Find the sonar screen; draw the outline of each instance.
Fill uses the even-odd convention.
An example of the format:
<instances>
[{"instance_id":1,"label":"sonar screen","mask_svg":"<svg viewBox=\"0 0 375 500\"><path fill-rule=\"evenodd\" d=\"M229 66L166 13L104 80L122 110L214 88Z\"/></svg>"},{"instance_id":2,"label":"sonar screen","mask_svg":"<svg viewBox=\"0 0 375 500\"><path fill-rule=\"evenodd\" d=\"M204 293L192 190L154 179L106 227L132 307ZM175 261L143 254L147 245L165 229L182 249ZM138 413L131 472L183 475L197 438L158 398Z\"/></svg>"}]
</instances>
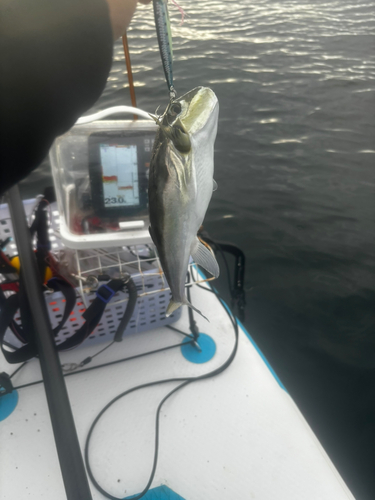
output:
<instances>
[{"instance_id":1,"label":"sonar screen","mask_svg":"<svg viewBox=\"0 0 375 500\"><path fill-rule=\"evenodd\" d=\"M139 178L137 152L137 145L120 145L100 144L100 152L102 171L102 179L104 202L104 207L140 206Z\"/></svg>"},{"instance_id":2,"label":"sonar screen","mask_svg":"<svg viewBox=\"0 0 375 500\"><path fill-rule=\"evenodd\" d=\"M153 136L145 137L145 134L127 132L126 136L117 131L102 133L92 133L89 138L89 169L93 207L97 215L111 217L130 217L147 212L147 200L148 170L150 159L150 152Z\"/></svg>"}]
</instances>

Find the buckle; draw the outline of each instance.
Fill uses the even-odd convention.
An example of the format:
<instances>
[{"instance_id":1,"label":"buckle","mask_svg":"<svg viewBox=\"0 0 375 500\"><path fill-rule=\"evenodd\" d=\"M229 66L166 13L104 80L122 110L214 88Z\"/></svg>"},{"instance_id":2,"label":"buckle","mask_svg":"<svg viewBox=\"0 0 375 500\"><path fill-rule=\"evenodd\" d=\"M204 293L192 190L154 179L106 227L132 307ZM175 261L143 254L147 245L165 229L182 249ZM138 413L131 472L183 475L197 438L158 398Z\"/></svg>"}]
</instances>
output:
<instances>
[{"instance_id":1,"label":"buckle","mask_svg":"<svg viewBox=\"0 0 375 500\"><path fill-rule=\"evenodd\" d=\"M96 296L106 304L111 300L116 293L115 291L111 289L108 285L103 285L95 292Z\"/></svg>"}]
</instances>

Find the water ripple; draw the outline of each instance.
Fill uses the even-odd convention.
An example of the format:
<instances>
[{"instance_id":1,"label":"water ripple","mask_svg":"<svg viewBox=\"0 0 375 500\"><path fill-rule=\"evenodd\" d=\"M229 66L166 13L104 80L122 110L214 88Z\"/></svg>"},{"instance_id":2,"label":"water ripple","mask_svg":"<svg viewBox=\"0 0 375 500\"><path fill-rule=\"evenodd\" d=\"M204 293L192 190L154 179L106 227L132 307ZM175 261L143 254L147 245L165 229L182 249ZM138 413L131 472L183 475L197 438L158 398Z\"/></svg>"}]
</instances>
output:
<instances>
[{"instance_id":1,"label":"water ripple","mask_svg":"<svg viewBox=\"0 0 375 500\"><path fill-rule=\"evenodd\" d=\"M351 222L350 239L352 247L373 248L369 243L374 216L374 182L373 177L375 90L375 13L372 2L347 0L301 0L265 1L210 0L203 2L185 0L183 6L189 16L181 27L179 11L170 6L175 58L175 85L180 94L198 85L211 85L220 99L220 120L217 144L216 175L219 185L226 188L216 191L207 219L209 225L229 213L245 227L260 223L278 233L282 227L293 241L317 251L327 250L340 256L349 233L335 218L325 218L326 232L321 231L316 224L317 214L331 212L357 220L358 231ZM151 111L167 102L167 91L158 51L152 8L140 7L128 34L139 105ZM112 70L105 91L95 108L129 102L123 52L120 40L116 45ZM289 209L279 215L274 205L280 197ZM297 227L294 221L302 214L310 233ZM236 241L239 235L235 233L228 236Z\"/></svg>"}]
</instances>

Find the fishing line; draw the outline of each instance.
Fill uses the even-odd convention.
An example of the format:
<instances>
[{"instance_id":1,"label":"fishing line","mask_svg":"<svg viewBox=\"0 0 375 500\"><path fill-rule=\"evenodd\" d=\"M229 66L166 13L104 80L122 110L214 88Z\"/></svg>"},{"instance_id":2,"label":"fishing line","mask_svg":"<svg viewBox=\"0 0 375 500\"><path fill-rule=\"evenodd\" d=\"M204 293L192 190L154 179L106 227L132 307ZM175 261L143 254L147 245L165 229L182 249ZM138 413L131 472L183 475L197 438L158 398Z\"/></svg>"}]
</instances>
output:
<instances>
[{"instance_id":1,"label":"fishing line","mask_svg":"<svg viewBox=\"0 0 375 500\"><path fill-rule=\"evenodd\" d=\"M63 371L67 372L74 371L78 368L82 367L91 362L93 358L94 358L112 346L115 342L115 340L113 340L113 341L96 353L86 358L79 363L65 363L61 365Z\"/></svg>"},{"instance_id":2,"label":"fishing line","mask_svg":"<svg viewBox=\"0 0 375 500\"><path fill-rule=\"evenodd\" d=\"M226 306L219 293L215 290L197 285L202 289L215 294L228 316L234 329L235 337L235 343L232 351L228 358L221 366L206 374L194 377L171 378L147 383L131 388L112 399L99 413L94 420L89 430L85 445L84 455L88 474L92 482L99 492L111 500L124 500L124 498L115 497L101 487L94 475L91 469L89 451L90 441L94 430L97 424L105 412L116 402L127 395L141 389L167 383L176 382L183 382L169 392L161 401L156 411L155 426L155 437L153 465L149 479L145 487L141 493L135 496L131 496L132 500L139 500L146 494L151 485L155 475L157 466L159 449L159 432L160 412L163 405L173 394L191 383L210 378L215 376L221 373L230 366L237 352L239 331L236 319L232 312Z\"/></svg>"}]
</instances>

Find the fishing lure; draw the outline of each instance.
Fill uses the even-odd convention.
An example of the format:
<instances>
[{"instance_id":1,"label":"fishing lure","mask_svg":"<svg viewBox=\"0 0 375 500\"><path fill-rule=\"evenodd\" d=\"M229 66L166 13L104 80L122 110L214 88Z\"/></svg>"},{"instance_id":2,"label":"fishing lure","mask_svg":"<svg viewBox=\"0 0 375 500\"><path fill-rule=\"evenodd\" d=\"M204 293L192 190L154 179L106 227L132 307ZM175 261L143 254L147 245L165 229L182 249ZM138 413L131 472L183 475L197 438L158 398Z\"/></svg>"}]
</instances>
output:
<instances>
[{"instance_id":1,"label":"fishing lure","mask_svg":"<svg viewBox=\"0 0 375 500\"><path fill-rule=\"evenodd\" d=\"M166 80L171 100L176 98L176 92L174 88L173 75L173 52L171 31L170 22L167 4L168 0L153 0L153 5L156 29L161 58Z\"/></svg>"}]
</instances>

